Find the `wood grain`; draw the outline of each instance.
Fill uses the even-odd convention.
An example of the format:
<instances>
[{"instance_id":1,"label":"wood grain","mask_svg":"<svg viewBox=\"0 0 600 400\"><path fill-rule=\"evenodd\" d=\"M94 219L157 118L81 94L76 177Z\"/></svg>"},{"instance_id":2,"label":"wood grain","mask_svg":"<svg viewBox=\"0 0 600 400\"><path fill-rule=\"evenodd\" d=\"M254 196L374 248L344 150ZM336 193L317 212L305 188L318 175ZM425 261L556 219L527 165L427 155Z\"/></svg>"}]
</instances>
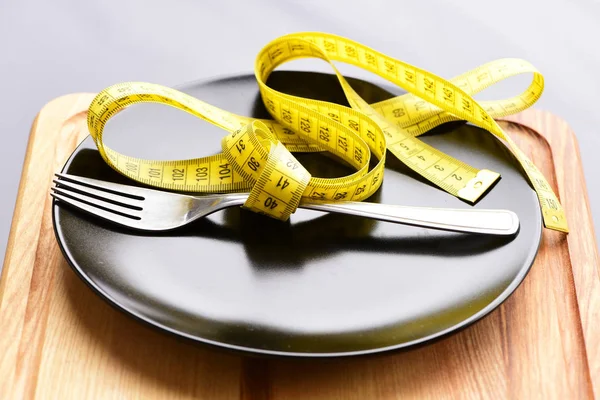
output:
<instances>
[{"instance_id":1,"label":"wood grain","mask_svg":"<svg viewBox=\"0 0 600 400\"><path fill-rule=\"evenodd\" d=\"M54 100L42 109L32 127L0 287L0 394L3 399L53 398L68 399L163 399L390 399L394 398L441 399L509 398L532 399L600 398L600 336L595 326L600 320L600 267L576 139L565 122L549 113L529 110L502 123L554 186L566 210L572 232L568 235L545 230L538 258L524 282L503 305L475 325L433 344L401 353L368 358L321 361L246 358L201 347L156 331L111 308L78 279L63 259L52 231L49 189L53 172L59 169L75 147L86 136L85 111L93 94L73 94Z\"/></svg>"},{"instance_id":2,"label":"wood grain","mask_svg":"<svg viewBox=\"0 0 600 400\"><path fill-rule=\"evenodd\" d=\"M550 113L532 109L520 114L506 118L508 120L526 126L545 139L552 150L552 163L549 167L555 169L555 189L558 185L558 195L567 212L571 225L570 234L566 237L568 253L561 257L569 257L572 277L567 290L574 291L588 362L588 367L592 378L593 390L596 398L600 398L600 264L594 230L580 155L579 148L575 134L564 120Z\"/></svg>"}]
</instances>

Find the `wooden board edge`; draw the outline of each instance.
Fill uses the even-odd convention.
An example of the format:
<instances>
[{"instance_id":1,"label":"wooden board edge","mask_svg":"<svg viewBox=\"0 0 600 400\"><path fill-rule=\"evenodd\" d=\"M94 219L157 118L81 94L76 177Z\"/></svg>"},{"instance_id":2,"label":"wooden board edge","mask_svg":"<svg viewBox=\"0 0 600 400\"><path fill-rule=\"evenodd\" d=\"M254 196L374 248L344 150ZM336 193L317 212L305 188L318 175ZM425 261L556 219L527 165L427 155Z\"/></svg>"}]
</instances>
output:
<instances>
[{"instance_id":1,"label":"wooden board edge","mask_svg":"<svg viewBox=\"0 0 600 400\"><path fill-rule=\"evenodd\" d=\"M39 362L40 347L43 343L42 333L47 316L35 310L43 309L49 301L47 288L39 283L34 270L38 268L44 271L50 269L40 260L45 260L43 252L47 247L47 243L40 243L41 231L51 229L52 223L47 209L52 206L48 190L58 157L57 139L68 127L70 121L84 113L92 99L93 94L70 94L55 99L46 104L35 117L31 130L24 160L25 164L21 176L9 237L0 283L0 324L3 328L3 334L0 338L0 347L3 353L0 359L0 393L11 394L11 398L29 398L35 390L37 375L29 373L33 370L30 364ZM61 155L64 159L73 149L65 149L67 153ZM48 153L52 153L53 157L43 157ZM8 285L8 281L19 284ZM40 126L45 127L42 133Z\"/></svg>"},{"instance_id":2,"label":"wooden board edge","mask_svg":"<svg viewBox=\"0 0 600 400\"><path fill-rule=\"evenodd\" d=\"M7 279L5 279L8 274L8 264L12 257L15 239L16 235L12 233L16 230L21 212L22 204L21 199L23 196L25 184L29 171L30 160L34 141L33 139L34 133L37 129L39 112L34 119L31 127L23 163L23 168L21 174L14 207L13 216L11 222L3 265L0 276L0 306L2 303L5 286Z\"/></svg>"},{"instance_id":3,"label":"wooden board edge","mask_svg":"<svg viewBox=\"0 0 600 400\"><path fill-rule=\"evenodd\" d=\"M600 320L600 261L591 211L578 141L574 132L565 120L548 111L533 109L529 109L512 116L504 117L503 120L523 125L536 133L548 143L552 154L558 189L558 195L565 209L570 226L570 233L566 236L572 268L576 296L578 304L588 363L595 398L600 398L600 335L597 327Z\"/></svg>"},{"instance_id":4,"label":"wooden board edge","mask_svg":"<svg viewBox=\"0 0 600 400\"><path fill-rule=\"evenodd\" d=\"M2 274L0 274L0 306L2 302L6 278L5 277L8 273L8 263L12 258L16 236L15 232L17 229L22 211L22 201L30 174L31 157L33 152L33 147L38 130L38 121L47 114L55 116L56 112L63 114L65 103L72 103L68 114L64 117L67 120L78 114L87 110L87 105L83 108L76 106L80 105L83 106L85 102L81 102L82 96L89 96L90 102L93 98L94 94L90 93L72 93L56 98L50 101L43 106L33 120L29 136L17 193L13 215L4 259L3 263Z\"/></svg>"}]
</instances>

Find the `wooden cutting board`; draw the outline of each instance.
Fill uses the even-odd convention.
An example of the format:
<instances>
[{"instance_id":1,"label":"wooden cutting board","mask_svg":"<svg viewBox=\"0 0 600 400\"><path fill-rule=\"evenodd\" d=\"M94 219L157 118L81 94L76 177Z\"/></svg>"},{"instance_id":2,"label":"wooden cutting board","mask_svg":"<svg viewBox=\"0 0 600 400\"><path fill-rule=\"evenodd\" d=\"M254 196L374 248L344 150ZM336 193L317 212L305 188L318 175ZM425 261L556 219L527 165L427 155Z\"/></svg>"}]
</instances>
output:
<instances>
[{"instance_id":1,"label":"wooden cutting board","mask_svg":"<svg viewBox=\"0 0 600 400\"><path fill-rule=\"evenodd\" d=\"M56 99L43 108L33 123L0 285L0 398L5 399L41 398L75 399L190 398L217 399L326 399L450 398L583 399L600 397L600 267L578 147L574 135L566 123L552 114L530 109L502 123L551 182L565 207L572 232L567 235L545 229L539 253L527 279L503 305L473 326L436 343L408 351L368 358L331 360L292 360L248 358L205 348L153 330L109 306L82 283L65 262L54 237L49 191L53 173L59 169L78 143L87 135L86 110L93 94L73 94Z\"/></svg>"}]
</instances>

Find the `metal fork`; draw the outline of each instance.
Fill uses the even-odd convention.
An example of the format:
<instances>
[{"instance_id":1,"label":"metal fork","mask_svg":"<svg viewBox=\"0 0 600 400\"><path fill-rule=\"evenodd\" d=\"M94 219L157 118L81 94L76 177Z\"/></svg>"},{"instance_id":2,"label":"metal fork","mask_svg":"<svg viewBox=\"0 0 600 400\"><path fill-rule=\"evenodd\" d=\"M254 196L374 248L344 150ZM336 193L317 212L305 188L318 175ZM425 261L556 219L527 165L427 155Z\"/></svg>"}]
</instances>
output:
<instances>
[{"instance_id":1,"label":"metal fork","mask_svg":"<svg viewBox=\"0 0 600 400\"><path fill-rule=\"evenodd\" d=\"M173 229L225 208L242 205L248 197L249 193L244 193L192 196L136 187L66 174L58 173L51 195L56 199L94 215L127 227L147 231L160 231ZM401 206L364 202L331 202L303 200L299 207L307 209L360 216L390 222L449 231L497 235L514 235L519 227L519 219L513 211L504 210L453 209Z\"/></svg>"}]
</instances>

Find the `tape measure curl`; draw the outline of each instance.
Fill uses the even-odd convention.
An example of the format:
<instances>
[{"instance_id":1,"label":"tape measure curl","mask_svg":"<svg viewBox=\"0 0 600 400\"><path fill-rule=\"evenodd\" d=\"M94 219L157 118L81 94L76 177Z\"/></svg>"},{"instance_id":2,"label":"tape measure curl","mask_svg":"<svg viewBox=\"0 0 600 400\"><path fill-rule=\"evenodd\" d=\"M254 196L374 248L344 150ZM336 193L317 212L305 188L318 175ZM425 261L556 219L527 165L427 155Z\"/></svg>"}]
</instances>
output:
<instances>
[{"instance_id":1,"label":"tape measure curl","mask_svg":"<svg viewBox=\"0 0 600 400\"><path fill-rule=\"evenodd\" d=\"M382 182L387 149L410 168L449 193L470 202L476 202L500 176L495 172L470 166L420 141L419 135L444 122L455 120L465 120L481 127L502 139L513 152L523 167L539 198L546 227L567 232L564 210L544 177L493 119L523 110L537 101L543 90L543 76L532 66L523 60L507 59L492 62L449 80L387 56L349 39L329 34L308 32L286 35L271 42L260 51L255 61L255 75L264 104L275 120L258 120L230 113L173 89L154 84L131 82L114 85L100 92L89 106L88 127L104 160L117 171L139 182L166 189L208 193L215 192L252 191L245 207L285 221L304 198L334 201L363 200L376 191ZM121 154L105 146L102 140L102 131L107 121L119 110L138 102L157 102L181 109L231 132L223 138L223 154L190 160L162 161L138 159ZM316 57L328 62L337 76L351 107L284 94L265 85L269 74L281 64L301 57ZM346 62L373 72L405 89L409 94L369 105L355 92L334 65L334 61ZM355 173L345 177L330 179L311 177L289 151L328 151L357 169ZM526 71L534 74L534 79L525 92L510 99L478 103L470 96L503 79ZM368 170L372 153L377 159L375 166Z\"/></svg>"}]
</instances>

